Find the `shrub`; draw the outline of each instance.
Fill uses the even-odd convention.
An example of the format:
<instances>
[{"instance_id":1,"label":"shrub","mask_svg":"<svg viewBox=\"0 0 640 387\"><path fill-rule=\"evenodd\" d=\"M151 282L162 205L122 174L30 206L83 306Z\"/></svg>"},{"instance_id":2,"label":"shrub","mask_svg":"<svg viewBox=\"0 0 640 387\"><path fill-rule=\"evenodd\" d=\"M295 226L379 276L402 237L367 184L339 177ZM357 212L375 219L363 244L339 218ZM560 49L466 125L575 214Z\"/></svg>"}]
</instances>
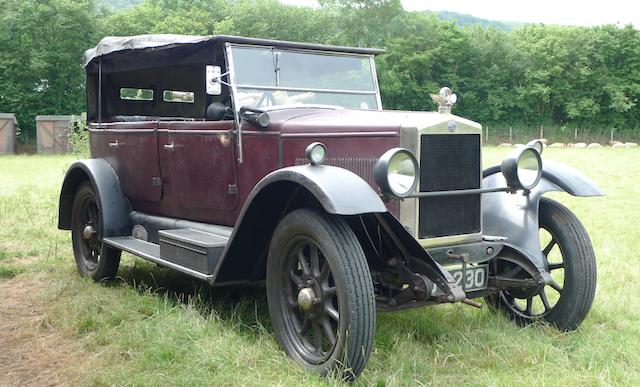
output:
<instances>
[{"instance_id":1,"label":"shrub","mask_svg":"<svg viewBox=\"0 0 640 387\"><path fill-rule=\"evenodd\" d=\"M84 113L79 116L74 116L70 122L70 128L68 134L68 140L71 152L82 158L90 158L89 139L86 124L86 113Z\"/></svg>"}]
</instances>

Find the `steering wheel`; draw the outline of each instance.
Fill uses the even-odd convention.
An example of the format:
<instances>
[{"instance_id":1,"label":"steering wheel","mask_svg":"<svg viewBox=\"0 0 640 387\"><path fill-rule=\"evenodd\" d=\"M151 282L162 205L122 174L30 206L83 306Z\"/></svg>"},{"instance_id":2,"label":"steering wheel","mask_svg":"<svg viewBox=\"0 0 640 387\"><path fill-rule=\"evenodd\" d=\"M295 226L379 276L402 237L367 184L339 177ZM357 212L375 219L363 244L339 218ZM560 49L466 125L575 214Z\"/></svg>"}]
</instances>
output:
<instances>
[{"instance_id":1,"label":"steering wheel","mask_svg":"<svg viewBox=\"0 0 640 387\"><path fill-rule=\"evenodd\" d=\"M268 103L264 106L272 106L276 105L276 101L274 96L273 96L272 92L268 91L265 91L257 103L256 107L261 107L266 102Z\"/></svg>"}]
</instances>

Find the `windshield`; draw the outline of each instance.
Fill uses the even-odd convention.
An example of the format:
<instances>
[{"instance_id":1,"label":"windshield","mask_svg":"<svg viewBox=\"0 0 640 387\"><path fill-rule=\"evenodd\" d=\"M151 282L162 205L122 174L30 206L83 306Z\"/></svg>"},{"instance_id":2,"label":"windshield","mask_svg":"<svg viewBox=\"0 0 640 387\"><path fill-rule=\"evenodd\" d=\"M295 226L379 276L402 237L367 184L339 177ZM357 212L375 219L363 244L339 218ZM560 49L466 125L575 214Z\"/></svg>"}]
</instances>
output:
<instances>
[{"instance_id":1,"label":"windshield","mask_svg":"<svg viewBox=\"0 0 640 387\"><path fill-rule=\"evenodd\" d=\"M231 49L236 87L236 107L262 108L279 105L316 104L333 105L351 108L372 109L380 109L378 95L371 56L353 55L291 51L267 47L232 46Z\"/></svg>"}]
</instances>

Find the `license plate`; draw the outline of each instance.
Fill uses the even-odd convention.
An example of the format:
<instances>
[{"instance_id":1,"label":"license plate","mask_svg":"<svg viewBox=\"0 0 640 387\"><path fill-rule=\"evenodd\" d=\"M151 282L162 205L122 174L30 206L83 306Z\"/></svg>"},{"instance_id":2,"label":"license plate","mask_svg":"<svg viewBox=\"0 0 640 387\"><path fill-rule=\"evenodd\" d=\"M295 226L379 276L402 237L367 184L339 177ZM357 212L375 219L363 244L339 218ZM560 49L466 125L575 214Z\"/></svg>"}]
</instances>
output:
<instances>
[{"instance_id":1,"label":"license plate","mask_svg":"<svg viewBox=\"0 0 640 387\"><path fill-rule=\"evenodd\" d=\"M466 292L487 289L488 279L488 265L467 266L464 272L462 268L450 269L449 272L454 278L458 286L462 286L463 290L468 291Z\"/></svg>"}]
</instances>

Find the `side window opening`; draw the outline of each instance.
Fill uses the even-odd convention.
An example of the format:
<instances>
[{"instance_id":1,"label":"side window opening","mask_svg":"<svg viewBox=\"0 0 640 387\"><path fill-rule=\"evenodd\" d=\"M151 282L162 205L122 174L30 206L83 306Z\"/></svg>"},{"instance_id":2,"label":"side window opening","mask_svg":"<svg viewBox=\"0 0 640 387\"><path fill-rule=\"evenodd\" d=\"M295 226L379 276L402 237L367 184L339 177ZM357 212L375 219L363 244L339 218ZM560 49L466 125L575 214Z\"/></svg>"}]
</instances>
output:
<instances>
[{"instance_id":1,"label":"side window opening","mask_svg":"<svg viewBox=\"0 0 640 387\"><path fill-rule=\"evenodd\" d=\"M164 90L163 95L163 102L180 103L195 103L195 92L186 91Z\"/></svg>"},{"instance_id":2,"label":"side window opening","mask_svg":"<svg viewBox=\"0 0 640 387\"><path fill-rule=\"evenodd\" d=\"M101 113L102 121L107 122L112 121L117 122L151 120L184 121L203 120L211 120L207 112L210 103L217 102L230 107L230 94L225 86L219 96L206 95L204 63L149 67L106 72L102 76L102 109ZM231 119L225 109L225 116L215 120Z\"/></svg>"},{"instance_id":3,"label":"side window opening","mask_svg":"<svg viewBox=\"0 0 640 387\"><path fill-rule=\"evenodd\" d=\"M120 88L120 99L124 100L137 101L153 101L154 97L154 91L150 89L132 88L122 87L124 88Z\"/></svg>"}]
</instances>

